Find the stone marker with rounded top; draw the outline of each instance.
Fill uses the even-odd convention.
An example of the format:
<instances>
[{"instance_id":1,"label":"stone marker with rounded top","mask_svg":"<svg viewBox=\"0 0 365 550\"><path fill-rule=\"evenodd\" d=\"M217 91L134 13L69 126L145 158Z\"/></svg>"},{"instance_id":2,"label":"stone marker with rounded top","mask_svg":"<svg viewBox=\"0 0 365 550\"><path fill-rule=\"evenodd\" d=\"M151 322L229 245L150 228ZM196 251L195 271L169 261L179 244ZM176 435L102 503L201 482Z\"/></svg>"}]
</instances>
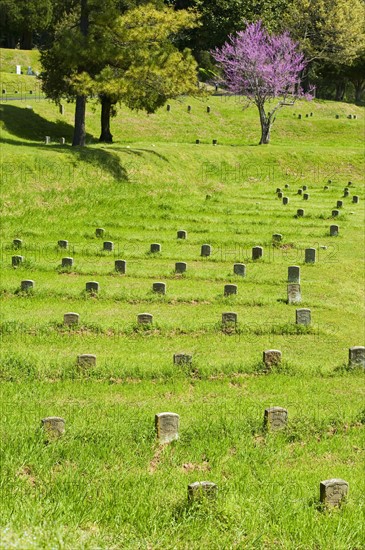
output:
<instances>
[{"instance_id":1,"label":"stone marker with rounded top","mask_svg":"<svg viewBox=\"0 0 365 550\"><path fill-rule=\"evenodd\" d=\"M300 303L301 299L301 295L300 284L297 284L291 283L287 285L287 300L288 304L291 304Z\"/></svg>"},{"instance_id":2,"label":"stone marker with rounded top","mask_svg":"<svg viewBox=\"0 0 365 550\"><path fill-rule=\"evenodd\" d=\"M90 367L95 367L96 365L96 355L92 354L82 354L77 356L77 364L81 367L87 368Z\"/></svg>"},{"instance_id":3,"label":"stone marker with rounded top","mask_svg":"<svg viewBox=\"0 0 365 550\"><path fill-rule=\"evenodd\" d=\"M211 255L211 249L212 249L211 245L207 244L203 244L201 247L201 256L203 257L207 257Z\"/></svg>"},{"instance_id":4,"label":"stone marker with rounded top","mask_svg":"<svg viewBox=\"0 0 365 550\"><path fill-rule=\"evenodd\" d=\"M263 361L266 367L270 368L277 365L281 363L282 359L282 352L279 350L275 350L271 349L269 350L265 350L263 353Z\"/></svg>"},{"instance_id":5,"label":"stone marker with rounded top","mask_svg":"<svg viewBox=\"0 0 365 550\"><path fill-rule=\"evenodd\" d=\"M309 194L308 193L304 193L303 196L303 200L309 200Z\"/></svg>"},{"instance_id":6,"label":"stone marker with rounded top","mask_svg":"<svg viewBox=\"0 0 365 550\"><path fill-rule=\"evenodd\" d=\"M157 243L152 243L150 246L150 252L153 253L157 253L161 252L161 244Z\"/></svg>"},{"instance_id":7,"label":"stone marker with rounded top","mask_svg":"<svg viewBox=\"0 0 365 550\"><path fill-rule=\"evenodd\" d=\"M297 217L304 217L304 209L297 209Z\"/></svg>"},{"instance_id":8,"label":"stone marker with rounded top","mask_svg":"<svg viewBox=\"0 0 365 550\"><path fill-rule=\"evenodd\" d=\"M60 140L60 145L65 145L66 141L64 137L61 137Z\"/></svg>"},{"instance_id":9,"label":"stone marker with rounded top","mask_svg":"<svg viewBox=\"0 0 365 550\"><path fill-rule=\"evenodd\" d=\"M276 193L282 192L282 189L280 188L276 188Z\"/></svg>"},{"instance_id":10,"label":"stone marker with rounded top","mask_svg":"<svg viewBox=\"0 0 365 550\"><path fill-rule=\"evenodd\" d=\"M115 260L115 264L114 262L115 267L115 271L124 274L126 273L126 268L127 262L124 260L118 259L120 260Z\"/></svg>"},{"instance_id":11,"label":"stone marker with rounded top","mask_svg":"<svg viewBox=\"0 0 365 550\"><path fill-rule=\"evenodd\" d=\"M158 440L160 444L165 444L170 443L178 439L179 421L180 418L178 414L170 412L163 412L155 415L155 423L156 435Z\"/></svg>"},{"instance_id":12,"label":"stone marker with rounded top","mask_svg":"<svg viewBox=\"0 0 365 550\"><path fill-rule=\"evenodd\" d=\"M138 324L152 324L153 322L153 315L148 313L140 313L142 314L138 314L137 319Z\"/></svg>"},{"instance_id":13,"label":"stone marker with rounded top","mask_svg":"<svg viewBox=\"0 0 365 550\"><path fill-rule=\"evenodd\" d=\"M20 255L14 255L16 256L12 256L12 265L13 267L17 267L21 265L24 261L24 257Z\"/></svg>"},{"instance_id":14,"label":"stone marker with rounded top","mask_svg":"<svg viewBox=\"0 0 365 550\"><path fill-rule=\"evenodd\" d=\"M246 274L246 265L241 263L235 263L233 267L234 274L244 277Z\"/></svg>"},{"instance_id":15,"label":"stone marker with rounded top","mask_svg":"<svg viewBox=\"0 0 365 550\"><path fill-rule=\"evenodd\" d=\"M231 284L226 284L224 287L224 296L228 296L237 294L237 285Z\"/></svg>"},{"instance_id":16,"label":"stone marker with rounded top","mask_svg":"<svg viewBox=\"0 0 365 550\"><path fill-rule=\"evenodd\" d=\"M330 236L338 236L339 234L339 226L337 225L331 225L330 228Z\"/></svg>"},{"instance_id":17,"label":"stone marker with rounded top","mask_svg":"<svg viewBox=\"0 0 365 550\"><path fill-rule=\"evenodd\" d=\"M229 324L233 323L236 324L238 319L238 316L236 312L225 312L223 313L222 314L222 324Z\"/></svg>"},{"instance_id":18,"label":"stone marker with rounded top","mask_svg":"<svg viewBox=\"0 0 365 550\"><path fill-rule=\"evenodd\" d=\"M290 187L289 184L285 184L284 188L285 187L287 189L291 188Z\"/></svg>"},{"instance_id":19,"label":"stone marker with rounded top","mask_svg":"<svg viewBox=\"0 0 365 550\"><path fill-rule=\"evenodd\" d=\"M348 189L344 189L344 195L342 196L347 197L349 196L349 190Z\"/></svg>"},{"instance_id":20,"label":"stone marker with rounded top","mask_svg":"<svg viewBox=\"0 0 365 550\"><path fill-rule=\"evenodd\" d=\"M68 241L66 240L58 240L58 244L59 248L67 249L68 247Z\"/></svg>"},{"instance_id":21,"label":"stone marker with rounded top","mask_svg":"<svg viewBox=\"0 0 365 550\"><path fill-rule=\"evenodd\" d=\"M363 346L354 346L351 348L349 348L349 366L361 366L365 368L365 347Z\"/></svg>"},{"instance_id":22,"label":"stone marker with rounded top","mask_svg":"<svg viewBox=\"0 0 365 550\"><path fill-rule=\"evenodd\" d=\"M359 203L359 196L355 195L352 197L352 203L356 203L355 204Z\"/></svg>"},{"instance_id":23,"label":"stone marker with rounded top","mask_svg":"<svg viewBox=\"0 0 365 550\"><path fill-rule=\"evenodd\" d=\"M177 230L177 238L180 239L187 239L187 231L183 230L179 230L178 232Z\"/></svg>"},{"instance_id":24,"label":"stone marker with rounded top","mask_svg":"<svg viewBox=\"0 0 365 550\"><path fill-rule=\"evenodd\" d=\"M281 199L283 198L283 192L281 191L277 193L278 198Z\"/></svg>"},{"instance_id":25,"label":"stone marker with rounded top","mask_svg":"<svg viewBox=\"0 0 365 550\"><path fill-rule=\"evenodd\" d=\"M53 417L46 417L41 420L41 425L48 440L56 439L60 437L64 434L65 430L65 418L59 417L51 416Z\"/></svg>"},{"instance_id":26,"label":"stone marker with rounded top","mask_svg":"<svg viewBox=\"0 0 365 550\"><path fill-rule=\"evenodd\" d=\"M187 264L184 262L176 262L175 265L175 272L178 273L182 273L186 272L187 268Z\"/></svg>"},{"instance_id":27,"label":"stone marker with rounded top","mask_svg":"<svg viewBox=\"0 0 365 550\"><path fill-rule=\"evenodd\" d=\"M288 413L287 409L280 407L276 406L265 409L264 416L264 427L269 431L279 431L286 428L288 419Z\"/></svg>"},{"instance_id":28,"label":"stone marker with rounded top","mask_svg":"<svg viewBox=\"0 0 365 550\"><path fill-rule=\"evenodd\" d=\"M218 140L217 139L213 139L212 142L213 145L217 145L218 144Z\"/></svg>"},{"instance_id":29,"label":"stone marker with rounded top","mask_svg":"<svg viewBox=\"0 0 365 550\"><path fill-rule=\"evenodd\" d=\"M71 257L63 257L61 261L61 266L64 268L69 268L73 266L73 258Z\"/></svg>"},{"instance_id":30,"label":"stone marker with rounded top","mask_svg":"<svg viewBox=\"0 0 365 550\"><path fill-rule=\"evenodd\" d=\"M196 144L200 144L200 139L196 139L195 142Z\"/></svg>"},{"instance_id":31,"label":"stone marker with rounded top","mask_svg":"<svg viewBox=\"0 0 365 550\"><path fill-rule=\"evenodd\" d=\"M329 188L328 184L327 186L326 184L323 189L326 190L330 189Z\"/></svg>"},{"instance_id":32,"label":"stone marker with rounded top","mask_svg":"<svg viewBox=\"0 0 365 550\"><path fill-rule=\"evenodd\" d=\"M308 189L307 185L303 185L302 187L303 191L306 191Z\"/></svg>"},{"instance_id":33,"label":"stone marker with rounded top","mask_svg":"<svg viewBox=\"0 0 365 550\"><path fill-rule=\"evenodd\" d=\"M103 228L96 228L95 233L96 237L101 238L99 237L103 237L105 233L105 229Z\"/></svg>"},{"instance_id":34,"label":"stone marker with rounded top","mask_svg":"<svg viewBox=\"0 0 365 550\"><path fill-rule=\"evenodd\" d=\"M287 197L283 197L282 200L283 205L287 205L289 202L289 198Z\"/></svg>"},{"instance_id":35,"label":"stone marker with rounded top","mask_svg":"<svg viewBox=\"0 0 365 550\"><path fill-rule=\"evenodd\" d=\"M300 267L298 266L289 266L288 269L288 283L295 283L299 284L300 282Z\"/></svg>"},{"instance_id":36,"label":"stone marker with rounded top","mask_svg":"<svg viewBox=\"0 0 365 550\"><path fill-rule=\"evenodd\" d=\"M113 251L114 247L114 243L110 241L104 241L103 244L103 250L106 251Z\"/></svg>"},{"instance_id":37,"label":"stone marker with rounded top","mask_svg":"<svg viewBox=\"0 0 365 550\"><path fill-rule=\"evenodd\" d=\"M333 212L331 213L332 217L338 217L340 213L339 210L335 209L331 211Z\"/></svg>"},{"instance_id":38,"label":"stone marker with rounded top","mask_svg":"<svg viewBox=\"0 0 365 550\"><path fill-rule=\"evenodd\" d=\"M35 284L33 280L24 280L22 281L21 282L21 290L26 292L31 290L34 288L34 284Z\"/></svg>"},{"instance_id":39,"label":"stone marker with rounded top","mask_svg":"<svg viewBox=\"0 0 365 550\"><path fill-rule=\"evenodd\" d=\"M45 144L50 144L51 142L51 137L49 136L45 136Z\"/></svg>"},{"instance_id":40,"label":"stone marker with rounded top","mask_svg":"<svg viewBox=\"0 0 365 550\"><path fill-rule=\"evenodd\" d=\"M308 308L301 308L296 310L296 324L305 325L310 325L311 323L311 310Z\"/></svg>"},{"instance_id":41,"label":"stone marker with rounded top","mask_svg":"<svg viewBox=\"0 0 365 550\"><path fill-rule=\"evenodd\" d=\"M195 482L188 485L188 500L190 503L197 502L201 502L207 499L209 500L213 500L217 498L218 491L218 487L215 483L207 481L202 481L200 482Z\"/></svg>"},{"instance_id":42,"label":"stone marker with rounded top","mask_svg":"<svg viewBox=\"0 0 365 550\"><path fill-rule=\"evenodd\" d=\"M72 312L69 312L64 314L64 324L67 325L75 325L79 323L80 314Z\"/></svg>"},{"instance_id":43,"label":"stone marker with rounded top","mask_svg":"<svg viewBox=\"0 0 365 550\"><path fill-rule=\"evenodd\" d=\"M338 200L336 206L337 210L338 208L342 208L343 206L343 202L342 200Z\"/></svg>"},{"instance_id":44,"label":"stone marker with rounded top","mask_svg":"<svg viewBox=\"0 0 365 550\"><path fill-rule=\"evenodd\" d=\"M282 241L282 237L283 238L282 234L273 234L272 237L273 241L278 242Z\"/></svg>"},{"instance_id":45,"label":"stone marker with rounded top","mask_svg":"<svg viewBox=\"0 0 365 550\"><path fill-rule=\"evenodd\" d=\"M17 238L13 240L13 247L17 249L21 248L22 246L22 240Z\"/></svg>"},{"instance_id":46,"label":"stone marker with rounded top","mask_svg":"<svg viewBox=\"0 0 365 550\"><path fill-rule=\"evenodd\" d=\"M154 282L152 286L152 291L156 293L158 293L164 295L166 294L166 284L163 282Z\"/></svg>"},{"instance_id":47,"label":"stone marker with rounded top","mask_svg":"<svg viewBox=\"0 0 365 550\"><path fill-rule=\"evenodd\" d=\"M331 507L335 506L339 506L343 503L346 498L348 494L349 488L349 483L342 479L336 478L325 480L320 482L320 502L325 505Z\"/></svg>"},{"instance_id":48,"label":"stone marker with rounded top","mask_svg":"<svg viewBox=\"0 0 365 550\"><path fill-rule=\"evenodd\" d=\"M166 105L166 110L169 112L171 109L171 105L169 104Z\"/></svg>"},{"instance_id":49,"label":"stone marker with rounded top","mask_svg":"<svg viewBox=\"0 0 365 550\"><path fill-rule=\"evenodd\" d=\"M209 106L207 106L207 113L210 113L211 111L211 107Z\"/></svg>"},{"instance_id":50,"label":"stone marker with rounded top","mask_svg":"<svg viewBox=\"0 0 365 550\"><path fill-rule=\"evenodd\" d=\"M98 293L99 291L99 283L95 281L90 281L86 283L85 288L87 292Z\"/></svg>"},{"instance_id":51,"label":"stone marker with rounded top","mask_svg":"<svg viewBox=\"0 0 365 550\"><path fill-rule=\"evenodd\" d=\"M182 353L177 353L173 355L173 363L177 365L191 364L192 362L192 355L190 354L184 353L180 352Z\"/></svg>"},{"instance_id":52,"label":"stone marker with rounded top","mask_svg":"<svg viewBox=\"0 0 365 550\"><path fill-rule=\"evenodd\" d=\"M187 112L191 112L192 107L190 106L192 105L188 105L187 108Z\"/></svg>"},{"instance_id":53,"label":"stone marker with rounded top","mask_svg":"<svg viewBox=\"0 0 365 550\"><path fill-rule=\"evenodd\" d=\"M262 258L263 256L263 247L259 246L256 246L252 248L252 260L256 260Z\"/></svg>"},{"instance_id":54,"label":"stone marker with rounded top","mask_svg":"<svg viewBox=\"0 0 365 550\"><path fill-rule=\"evenodd\" d=\"M306 249L305 250L305 263L315 263L316 261L316 249L314 248L308 248Z\"/></svg>"},{"instance_id":55,"label":"stone marker with rounded top","mask_svg":"<svg viewBox=\"0 0 365 550\"><path fill-rule=\"evenodd\" d=\"M302 195L303 193L303 191L300 187L297 192L298 195Z\"/></svg>"}]
</instances>

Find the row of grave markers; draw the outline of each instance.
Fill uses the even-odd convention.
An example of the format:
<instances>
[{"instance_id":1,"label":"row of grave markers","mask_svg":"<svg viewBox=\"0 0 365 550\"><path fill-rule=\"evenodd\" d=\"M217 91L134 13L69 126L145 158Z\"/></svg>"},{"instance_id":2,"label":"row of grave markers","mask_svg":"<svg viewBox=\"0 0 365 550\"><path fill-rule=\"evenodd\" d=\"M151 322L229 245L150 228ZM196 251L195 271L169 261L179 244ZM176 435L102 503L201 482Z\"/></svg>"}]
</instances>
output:
<instances>
[{"instance_id":1,"label":"row of grave markers","mask_svg":"<svg viewBox=\"0 0 365 550\"><path fill-rule=\"evenodd\" d=\"M179 440L179 431L180 417L177 413L169 412L163 412L155 414L155 427L157 439L160 445L166 445ZM344 502L348 495L349 489L349 484L345 480L334 478L326 480L320 482L320 502L324 505L330 507L339 506ZM264 429L269 432L277 432L286 428L288 421L288 410L282 407L277 406L266 408L264 412ZM218 485L210 481L197 481L188 485L188 498L189 502L200 502L205 499L213 500L217 497L218 491ZM49 443L63 436L65 432L65 418L53 416L41 419L41 427L43 428L45 436L45 442Z\"/></svg>"}]
</instances>

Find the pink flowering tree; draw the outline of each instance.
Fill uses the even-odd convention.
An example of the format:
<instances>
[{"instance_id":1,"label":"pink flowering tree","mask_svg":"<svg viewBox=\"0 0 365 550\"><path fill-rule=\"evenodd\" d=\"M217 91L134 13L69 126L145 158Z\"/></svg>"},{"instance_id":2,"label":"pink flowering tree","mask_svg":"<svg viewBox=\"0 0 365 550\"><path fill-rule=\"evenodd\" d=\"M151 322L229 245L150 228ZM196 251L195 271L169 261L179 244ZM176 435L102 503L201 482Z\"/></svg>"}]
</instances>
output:
<instances>
[{"instance_id":1,"label":"pink flowering tree","mask_svg":"<svg viewBox=\"0 0 365 550\"><path fill-rule=\"evenodd\" d=\"M312 94L303 94L300 84L300 77L306 64L302 53L298 51L296 43L292 40L287 32L277 36L268 34L260 21L248 25L244 31L238 32L236 36L230 36L228 41L219 50L218 48L211 52L214 58L222 67L224 75L223 79L228 91L245 96L257 106L259 112L261 127L261 137L260 144L268 144L270 139L270 131L275 119L277 111L285 105L293 105L296 99L300 97L311 100ZM277 100L272 107L272 100ZM270 103L270 111L268 111L268 103Z\"/></svg>"}]
</instances>

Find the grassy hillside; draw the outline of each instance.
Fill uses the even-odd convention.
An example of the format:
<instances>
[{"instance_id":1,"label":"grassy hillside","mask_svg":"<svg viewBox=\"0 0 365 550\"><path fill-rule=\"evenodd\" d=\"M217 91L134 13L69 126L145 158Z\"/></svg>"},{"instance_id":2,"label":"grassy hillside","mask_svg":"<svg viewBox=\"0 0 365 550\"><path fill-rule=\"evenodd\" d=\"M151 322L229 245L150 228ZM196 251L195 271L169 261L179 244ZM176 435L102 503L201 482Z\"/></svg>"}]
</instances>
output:
<instances>
[{"instance_id":1,"label":"grassy hillside","mask_svg":"<svg viewBox=\"0 0 365 550\"><path fill-rule=\"evenodd\" d=\"M349 347L363 344L364 223L363 140L364 110L347 104L321 102L301 103L280 113L269 146L256 146L260 135L255 109L244 109L237 98L181 99L149 116L121 108L112 124L115 144L98 145L99 106L89 104L87 116L88 148L71 148L73 106L66 104L63 117L51 102L32 100L2 102L2 220L1 279L2 481L1 548L134 549L268 548L353 550L364 547L363 516L364 369L347 367ZM319 481L337 477L350 482L349 500L340 510L324 511L318 506ZM287 305L287 267L300 265L302 304L313 312L311 327L295 325L295 305ZM154 433L154 414L167 410L180 414L180 440L160 448ZM208 480L218 483L219 495L216 504L187 505L187 483ZM288 408L289 425L282 433L268 434L263 430L264 408L277 405ZM39 419L54 415L66 418L66 433L59 441L44 446ZM281 349L284 362L267 374L261 354L266 349ZM97 366L83 372L75 363L80 353L97 354ZM192 366L174 366L172 354L183 351L193 354ZM224 311L237 311L238 325L227 330L220 323ZM63 324L64 312L79 312L81 324L70 328ZM143 311L154 315L154 324L144 329L135 320ZM318 261L313 265L304 264L304 249L315 247ZM91 297L84 292L86 281L99 281L100 293ZM151 290L154 281L166 282L167 296L155 295ZM224 298L223 288L226 283L238 284L238 295ZM264 248L264 259L253 262L250 249L258 244ZM19 292L22 279L35 280L34 292ZM233 274L234 262L246 263L246 278ZM114 260L127 260L126 275L115 273ZM182 276L173 271L176 261L187 261L188 271ZM205 243L212 244L212 257L202 259L199 248ZM15 269L11 264L12 255L23 254L25 263ZM280 186L290 201L285 207L274 191ZM337 221L330 215L340 198L344 203ZM337 222L341 229L338 237L329 237L329 226ZM74 257L72 269L59 267L64 256ZM150 243L161 243L161 254L150 254ZM103 240L114 241L114 251L103 251ZM308 186L308 202L297 192L304 184ZM187 230L188 240L177 240L176 231ZM59 239L68 239L67 251L56 246ZM282 233L283 242L273 244L273 233ZM106 229L103 239L95 236L97 226ZM22 249L13 248L14 238L22 239ZM296 217L297 208L305 208L305 217ZM52 144L44 145L45 135L51 136ZM358 205L352 202L353 194L360 197ZM342 197L349 181L349 197Z\"/></svg>"}]
</instances>

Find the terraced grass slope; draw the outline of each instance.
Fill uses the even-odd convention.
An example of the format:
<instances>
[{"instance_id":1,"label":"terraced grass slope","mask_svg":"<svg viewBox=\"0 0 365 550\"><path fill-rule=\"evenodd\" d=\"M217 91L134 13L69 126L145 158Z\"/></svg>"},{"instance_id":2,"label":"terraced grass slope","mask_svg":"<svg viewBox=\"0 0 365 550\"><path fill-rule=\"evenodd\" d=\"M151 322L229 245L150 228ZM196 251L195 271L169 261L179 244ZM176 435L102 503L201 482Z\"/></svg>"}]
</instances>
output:
<instances>
[{"instance_id":1,"label":"terraced grass slope","mask_svg":"<svg viewBox=\"0 0 365 550\"><path fill-rule=\"evenodd\" d=\"M280 114L269 147L258 146L258 121L254 108L243 109L239 98L182 99L148 117L122 108L113 123L114 145L98 145L99 109L88 106L88 148L71 149L73 107L66 104L64 117L49 101L2 101L2 238L1 279L2 479L1 548L154 548L211 548L356 549L364 546L363 517L364 368L347 368L349 347L364 344L363 309L364 260L363 109L349 105L323 102L301 103ZM349 500L340 510L323 511L318 502L320 480L338 477L350 482ZM295 325L295 305L287 304L287 270L290 265L301 266L302 307L311 308L312 324L308 327ZM160 448L154 433L154 414L167 410L180 414L180 440ZM209 479L219 485L216 504L187 505L187 483ZM39 426L41 418L54 415L66 418L66 433L60 440L45 446ZM264 408L278 405L288 409L288 427L281 433L266 433L263 429ZM283 362L268 373L261 360L265 349L281 349ZM75 364L78 354L97 354L97 367L84 370ZM183 351L193 354L193 365L173 365L173 354ZM230 310L238 314L237 326L222 327L222 313ZM64 326L65 312L80 313L79 326ZM137 323L138 313L153 313L154 323L144 328ZM314 265L304 264L304 250L310 246L318 252ZM87 281L99 281L100 293L91 296L84 290ZM127 261L126 275L115 272L113 263L119 258ZM222 290L227 283L237 284L237 296L225 297ZM152 293L153 282L166 282L166 296ZM35 280L33 292L19 291L22 279ZM250 249L263 246L264 258L253 262ZM233 274L233 263L246 264L246 277ZM201 244L212 245L212 256L200 257ZM175 273L175 262L187 262L186 274ZM74 259L72 268L61 268L61 259L66 256ZM284 206L275 191L279 186L290 203ZM25 257L20 267L11 267L15 254ZM161 253L150 254L150 243L161 243ZM329 237L329 226L340 226L338 237ZM114 242L114 251L103 251L103 240ZM339 200L344 201L337 219L331 216ZM180 229L187 230L187 240L175 238ZM69 241L67 251L56 245L62 239ZM272 242L273 233L283 234L281 243ZM103 238L95 237L98 226L106 229ZM307 185L308 201L297 190ZM20 250L12 244L16 238L23 240ZM51 135L51 145L44 145L44 135ZM304 217L296 217L297 209L304 208Z\"/></svg>"}]
</instances>

